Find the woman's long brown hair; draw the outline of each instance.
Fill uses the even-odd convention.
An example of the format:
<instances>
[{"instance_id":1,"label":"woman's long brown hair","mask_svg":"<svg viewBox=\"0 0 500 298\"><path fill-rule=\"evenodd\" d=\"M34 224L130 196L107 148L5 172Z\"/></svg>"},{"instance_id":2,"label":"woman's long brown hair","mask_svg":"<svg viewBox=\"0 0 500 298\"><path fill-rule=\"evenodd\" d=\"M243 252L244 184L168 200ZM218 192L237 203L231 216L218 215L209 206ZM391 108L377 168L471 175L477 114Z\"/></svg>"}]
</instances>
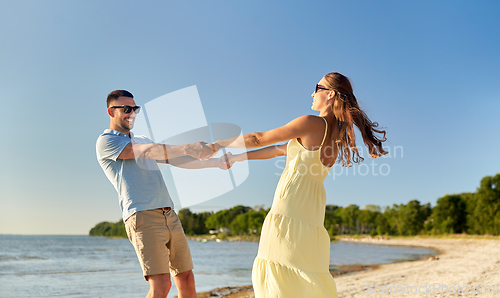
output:
<instances>
[{"instance_id":1,"label":"woman's long brown hair","mask_svg":"<svg viewBox=\"0 0 500 298\"><path fill-rule=\"evenodd\" d=\"M382 143L386 141L386 131L378 128L379 124L370 120L364 111L361 110L355 96L349 79L340 73L333 72L325 75L326 87L335 91L334 100L332 108L335 117L337 121L339 133L336 142L338 151L337 158L337 162L344 166L352 166L352 162L358 163L364 160L357 149L353 124L357 126L362 135L363 141L373 159L389 153L383 149Z\"/></svg>"}]
</instances>

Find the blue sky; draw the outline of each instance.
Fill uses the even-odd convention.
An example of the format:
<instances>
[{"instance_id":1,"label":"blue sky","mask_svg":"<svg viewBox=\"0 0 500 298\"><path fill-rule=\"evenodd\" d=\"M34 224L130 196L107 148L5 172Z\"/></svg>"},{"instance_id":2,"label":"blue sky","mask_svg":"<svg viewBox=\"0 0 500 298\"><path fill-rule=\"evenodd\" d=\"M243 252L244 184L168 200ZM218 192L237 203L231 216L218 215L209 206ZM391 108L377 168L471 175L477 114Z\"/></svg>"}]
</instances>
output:
<instances>
[{"instance_id":1,"label":"blue sky","mask_svg":"<svg viewBox=\"0 0 500 298\"><path fill-rule=\"evenodd\" d=\"M327 177L325 184L329 204L344 206L373 204L381 206L404 203L414 199L434 205L438 198L448 193L474 192L482 177L500 172L499 146L500 74L500 4L496 1L318 1L306 3L286 1L152 1L145 3L98 1L0 1L0 79L3 120L1 183L0 234L84 234L99 221L118 221L121 215L116 192L98 165L95 155L95 139L110 124L104 104L107 94L116 88L132 91L139 106L170 92L196 84L208 123L232 123L241 127L244 133L267 130L283 125L298 116L317 113L310 110L313 87L327 72L339 71L351 79L356 97L369 116L387 130L390 157L376 160L365 159L364 166ZM240 204L250 206L271 205L280 170L275 160L251 162L248 179L230 193L191 208L195 212L227 208ZM367 168L375 170L364 176Z\"/></svg>"}]
</instances>

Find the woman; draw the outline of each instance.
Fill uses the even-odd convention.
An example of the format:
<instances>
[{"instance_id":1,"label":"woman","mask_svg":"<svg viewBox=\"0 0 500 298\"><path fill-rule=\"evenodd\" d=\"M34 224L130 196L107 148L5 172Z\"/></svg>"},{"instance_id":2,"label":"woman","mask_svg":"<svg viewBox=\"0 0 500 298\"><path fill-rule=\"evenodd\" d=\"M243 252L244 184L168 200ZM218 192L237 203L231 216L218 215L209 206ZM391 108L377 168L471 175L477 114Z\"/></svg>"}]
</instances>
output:
<instances>
[{"instance_id":1,"label":"woman","mask_svg":"<svg viewBox=\"0 0 500 298\"><path fill-rule=\"evenodd\" d=\"M215 147L246 148L260 147L289 140L286 144L272 146L238 155L228 155L229 164L247 159L266 159L286 155L286 165L278 184L271 209L263 224L258 253L253 266L252 279L256 297L301 297L337 297L335 282L329 272L330 238L324 226L326 198L323 182L332 166L337 162L344 166L350 166L363 160L356 147L353 125L357 126L372 158L376 158L387 153L381 145L386 140L385 131L377 129L378 124L371 121L359 107L348 78L338 73L329 73L321 79L312 95L313 99L312 109L319 112L319 116L308 115L300 117L281 127L263 133L250 133L236 139L229 139L215 142Z\"/></svg>"}]
</instances>

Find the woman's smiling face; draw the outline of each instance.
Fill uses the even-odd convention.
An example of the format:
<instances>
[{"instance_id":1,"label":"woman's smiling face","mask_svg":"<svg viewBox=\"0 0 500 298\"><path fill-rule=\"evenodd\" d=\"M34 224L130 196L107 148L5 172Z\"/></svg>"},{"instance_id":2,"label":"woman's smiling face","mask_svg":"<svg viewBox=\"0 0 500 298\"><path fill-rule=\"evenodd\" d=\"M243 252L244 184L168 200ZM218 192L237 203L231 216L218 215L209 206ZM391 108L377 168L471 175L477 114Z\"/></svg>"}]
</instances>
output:
<instances>
[{"instance_id":1,"label":"woman's smiling face","mask_svg":"<svg viewBox=\"0 0 500 298\"><path fill-rule=\"evenodd\" d=\"M325 78L322 78L317 85L316 91L311 94L311 95L313 99L313 103L312 104L311 109L317 111L323 111L327 106L327 102L329 95L331 91L326 87L326 82Z\"/></svg>"}]
</instances>

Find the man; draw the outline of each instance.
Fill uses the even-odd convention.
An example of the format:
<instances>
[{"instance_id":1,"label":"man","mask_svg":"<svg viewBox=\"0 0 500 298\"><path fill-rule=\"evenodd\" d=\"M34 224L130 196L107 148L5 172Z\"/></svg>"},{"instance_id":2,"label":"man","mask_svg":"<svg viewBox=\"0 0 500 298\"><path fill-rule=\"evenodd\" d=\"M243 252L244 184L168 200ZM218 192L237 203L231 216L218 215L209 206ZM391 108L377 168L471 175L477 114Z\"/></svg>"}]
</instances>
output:
<instances>
[{"instance_id":1,"label":"man","mask_svg":"<svg viewBox=\"0 0 500 298\"><path fill-rule=\"evenodd\" d=\"M185 168L199 168L212 167L229 168L219 159L207 159L216 153L212 146L202 142L185 145L170 145L158 144L143 136L134 136L131 130L140 107L136 106L132 93L124 90L117 90L110 93L107 98L107 111L110 118L110 126L99 137L96 144L97 158L107 177L117 190L128 237L135 249L145 277L151 286L147 298L166 297L171 288L170 273L172 273L174 281L179 291L179 298L196 297L191 254L180 222L173 208L174 206L156 162L166 163Z\"/></svg>"}]
</instances>

